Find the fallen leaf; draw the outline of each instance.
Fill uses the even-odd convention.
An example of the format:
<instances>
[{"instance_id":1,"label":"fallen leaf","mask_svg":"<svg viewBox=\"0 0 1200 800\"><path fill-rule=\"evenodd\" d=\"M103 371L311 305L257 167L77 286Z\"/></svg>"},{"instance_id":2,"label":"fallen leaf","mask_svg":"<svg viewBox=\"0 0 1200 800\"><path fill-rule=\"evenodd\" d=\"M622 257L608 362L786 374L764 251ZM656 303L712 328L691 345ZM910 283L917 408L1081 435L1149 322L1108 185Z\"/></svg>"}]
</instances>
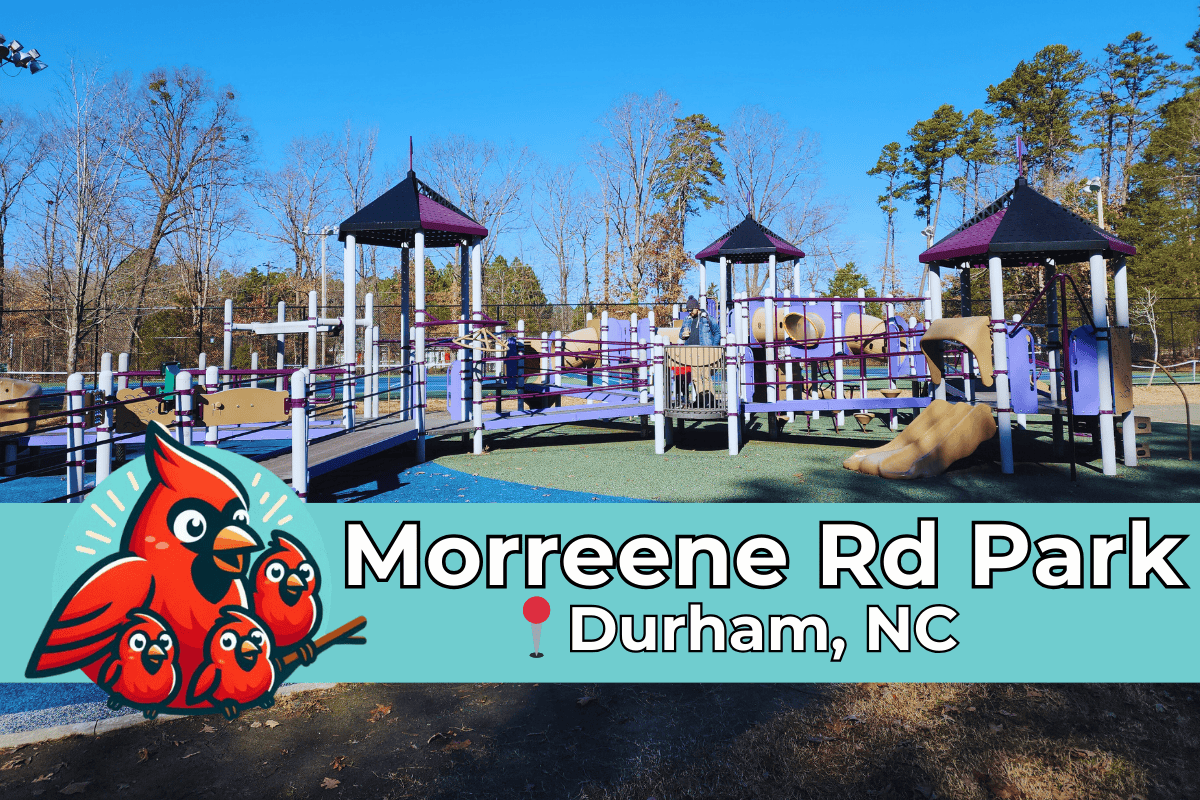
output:
<instances>
[{"instance_id":1,"label":"fallen leaf","mask_svg":"<svg viewBox=\"0 0 1200 800\"><path fill-rule=\"evenodd\" d=\"M149 760L152 754L152 752L148 747L144 747L138 750L138 763L143 763Z\"/></svg>"},{"instance_id":2,"label":"fallen leaf","mask_svg":"<svg viewBox=\"0 0 1200 800\"><path fill-rule=\"evenodd\" d=\"M471 739L464 739L466 740L452 742L445 747L445 750L452 751L465 749L467 747L471 744Z\"/></svg>"},{"instance_id":3,"label":"fallen leaf","mask_svg":"<svg viewBox=\"0 0 1200 800\"><path fill-rule=\"evenodd\" d=\"M438 732L430 736L427 740L427 745L438 739L446 738L444 734Z\"/></svg>"},{"instance_id":4,"label":"fallen leaf","mask_svg":"<svg viewBox=\"0 0 1200 800\"><path fill-rule=\"evenodd\" d=\"M1003 716L1010 717L1015 717L1016 715L1015 713L1009 712L1005 710L999 710L1001 711L997 712Z\"/></svg>"},{"instance_id":5,"label":"fallen leaf","mask_svg":"<svg viewBox=\"0 0 1200 800\"><path fill-rule=\"evenodd\" d=\"M201 752L199 751L194 751L183 756L182 759L186 759L194 756L199 754Z\"/></svg>"},{"instance_id":6,"label":"fallen leaf","mask_svg":"<svg viewBox=\"0 0 1200 800\"><path fill-rule=\"evenodd\" d=\"M74 782L59 790L59 793L66 795L70 795L83 793L90 781L84 781L80 782Z\"/></svg>"},{"instance_id":7,"label":"fallen leaf","mask_svg":"<svg viewBox=\"0 0 1200 800\"><path fill-rule=\"evenodd\" d=\"M330 765L330 767L337 771L342 771L345 765L346 759L346 755L340 755L335 757L333 761Z\"/></svg>"},{"instance_id":8,"label":"fallen leaf","mask_svg":"<svg viewBox=\"0 0 1200 800\"><path fill-rule=\"evenodd\" d=\"M207 734L216 733L216 728L210 725L206 724L202 727L201 732Z\"/></svg>"},{"instance_id":9,"label":"fallen leaf","mask_svg":"<svg viewBox=\"0 0 1200 800\"><path fill-rule=\"evenodd\" d=\"M255 721L251 723L249 727L253 729L262 727L262 722L258 721Z\"/></svg>"},{"instance_id":10,"label":"fallen leaf","mask_svg":"<svg viewBox=\"0 0 1200 800\"><path fill-rule=\"evenodd\" d=\"M332 789L337 788L340 784L340 780L335 779L330 777L325 777L321 784L322 788L328 789Z\"/></svg>"},{"instance_id":11,"label":"fallen leaf","mask_svg":"<svg viewBox=\"0 0 1200 800\"><path fill-rule=\"evenodd\" d=\"M47 773L33 779L32 783L47 781L53 777L53 773Z\"/></svg>"},{"instance_id":12,"label":"fallen leaf","mask_svg":"<svg viewBox=\"0 0 1200 800\"><path fill-rule=\"evenodd\" d=\"M373 723L391 714L392 709L390 705L377 704L375 708L369 715L369 721Z\"/></svg>"},{"instance_id":13,"label":"fallen leaf","mask_svg":"<svg viewBox=\"0 0 1200 800\"><path fill-rule=\"evenodd\" d=\"M279 726L280 724L278 721L271 719L265 721L265 726L272 729Z\"/></svg>"},{"instance_id":14,"label":"fallen leaf","mask_svg":"<svg viewBox=\"0 0 1200 800\"><path fill-rule=\"evenodd\" d=\"M8 770L20 768L31 760L30 757L15 757L6 762L2 765L0 765L0 770Z\"/></svg>"},{"instance_id":15,"label":"fallen leaf","mask_svg":"<svg viewBox=\"0 0 1200 800\"><path fill-rule=\"evenodd\" d=\"M967 712L974 712L976 711L976 707L972 706L967 707Z\"/></svg>"}]
</instances>

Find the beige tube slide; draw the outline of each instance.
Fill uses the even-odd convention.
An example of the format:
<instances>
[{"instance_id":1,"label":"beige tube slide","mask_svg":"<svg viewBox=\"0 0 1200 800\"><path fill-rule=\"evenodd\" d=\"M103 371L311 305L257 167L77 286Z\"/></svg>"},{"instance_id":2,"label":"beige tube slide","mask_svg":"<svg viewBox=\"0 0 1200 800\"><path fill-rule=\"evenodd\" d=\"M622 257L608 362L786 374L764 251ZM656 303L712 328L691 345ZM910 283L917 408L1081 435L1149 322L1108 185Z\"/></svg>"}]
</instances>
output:
<instances>
[{"instance_id":1,"label":"beige tube slide","mask_svg":"<svg viewBox=\"0 0 1200 800\"><path fill-rule=\"evenodd\" d=\"M775 312L776 320L776 327L773 341L780 342L790 338L799 347L815 347L825 334L825 322L819 315L790 311L783 311L777 307ZM753 335L758 342L765 342L767 338L767 326L765 309L761 307L754 312L752 323Z\"/></svg>"},{"instance_id":2,"label":"beige tube slide","mask_svg":"<svg viewBox=\"0 0 1200 800\"><path fill-rule=\"evenodd\" d=\"M846 469L890 479L917 479L941 474L952 464L974 452L980 444L992 438L998 429L989 406L934 400L894 439L881 447L859 450L842 463Z\"/></svg>"},{"instance_id":3,"label":"beige tube slide","mask_svg":"<svg viewBox=\"0 0 1200 800\"><path fill-rule=\"evenodd\" d=\"M945 368L943 351L945 341L952 341L965 345L978 362L981 380L985 386L992 386L994 381L991 339L988 317L976 316L963 318L946 318L933 321L922 337L920 345L927 361L932 381L936 384L942 383Z\"/></svg>"}]
</instances>

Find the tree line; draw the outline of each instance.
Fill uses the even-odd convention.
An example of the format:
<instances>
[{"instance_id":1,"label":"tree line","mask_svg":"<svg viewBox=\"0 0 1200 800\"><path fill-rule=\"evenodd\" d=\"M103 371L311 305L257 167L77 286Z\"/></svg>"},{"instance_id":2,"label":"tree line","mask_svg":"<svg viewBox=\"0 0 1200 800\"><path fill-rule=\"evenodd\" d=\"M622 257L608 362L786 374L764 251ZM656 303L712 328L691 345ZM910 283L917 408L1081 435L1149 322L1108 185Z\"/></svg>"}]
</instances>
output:
<instances>
[{"instance_id":1,"label":"tree line","mask_svg":"<svg viewBox=\"0 0 1200 800\"><path fill-rule=\"evenodd\" d=\"M138 78L74 61L59 71L56 97L45 109L0 106L0 340L16 336L35 323L65 345L55 368L79 369L89 342L99 339L132 352L149 348L146 337L190 339L195 353L220 329L211 309L233 296L252 318L273 317L276 300L302 305L309 289L324 290L335 310L340 306L340 248L328 249L329 279L321 283L322 248L336 244L323 234L403 178L409 163L382 165L375 126L301 134L289 140L275 163L264 163L252 123L241 113L235 89L215 86L204 70L187 66L156 69ZM524 146L459 133L418 145L414 165L421 177L491 231L484 243L486 304L602 307L619 304L647 306L678 300L694 262L684 245L689 224L703 209L731 226L748 213L814 253L806 277L814 292L849 247L838 231L844 209L824 195L818 137L757 105L740 108L724 127L660 92L625 95L601 116L574 161L552 163ZM358 278L379 304L399 303L398 252L362 246ZM454 252L438 251L425 264L431 304L456 305L461 277ZM742 278L752 295L763 292L766 272L752 267Z\"/></svg>"},{"instance_id":2,"label":"tree line","mask_svg":"<svg viewBox=\"0 0 1200 800\"><path fill-rule=\"evenodd\" d=\"M1138 247L1138 255L1129 261L1131 293L1144 321L1151 320L1157 299L1200 299L1200 252L1196 249L1200 221L1200 30L1183 44L1190 57L1179 60L1166 53L1143 32L1134 31L1092 58L1063 44L1049 44L1017 64L1010 75L985 89L982 107L967 111L943 103L909 129L904 140L887 142L866 174L880 178L884 190L876 199L883 216L886 244L880 258L883 285L894 286L899 280L895 251L896 225L901 203L906 203L932 243L969 218L1011 187L1016 174L1016 137L1024 141L1024 169L1033 187L1094 223L1102 196L1104 227ZM1005 279L1021 288L1040 288L1040 274ZM1099 192L1088 187L1098 176Z\"/></svg>"}]
</instances>

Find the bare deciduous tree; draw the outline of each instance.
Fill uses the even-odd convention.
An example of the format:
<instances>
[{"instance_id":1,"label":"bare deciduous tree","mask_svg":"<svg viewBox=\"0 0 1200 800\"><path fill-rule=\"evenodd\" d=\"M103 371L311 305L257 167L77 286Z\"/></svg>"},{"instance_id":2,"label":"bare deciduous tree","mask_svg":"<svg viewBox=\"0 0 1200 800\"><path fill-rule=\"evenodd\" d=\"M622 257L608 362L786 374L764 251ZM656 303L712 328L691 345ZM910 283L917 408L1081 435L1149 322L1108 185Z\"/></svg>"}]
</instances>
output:
<instances>
[{"instance_id":1,"label":"bare deciduous tree","mask_svg":"<svg viewBox=\"0 0 1200 800\"><path fill-rule=\"evenodd\" d=\"M184 197L181 204L182 218L179 232L171 240L175 264L182 286L182 294L190 304L193 329L197 343L197 352L204 351L204 310L213 300L214 279L222 250L232 235L244 226L244 212L238 200L239 191L244 188L217 169L215 174L205 175L203 169L194 187Z\"/></svg>"},{"instance_id":2,"label":"bare deciduous tree","mask_svg":"<svg viewBox=\"0 0 1200 800\"><path fill-rule=\"evenodd\" d=\"M278 171L262 173L258 178L253 189L254 202L269 215L274 224L263 236L287 249L293 262L293 277L298 280L311 278L317 258L318 237L306 237L305 229L323 224L335 206L334 184L337 155L327 136L314 137L295 137L286 147L284 164Z\"/></svg>"},{"instance_id":3,"label":"bare deciduous tree","mask_svg":"<svg viewBox=\"0 0 1200 800\"><path fill-rule=\"evenodd\" d=\"M42 235L48 245L46 274L65 306L63 318L52 321L67 336L67 370L78 371L82 341L114 311L122 297L109 295L108 288L122 260L123 246L128 239L121 207L127 198L129 174L125 164L131 142L131 129L113 109L119 107L120 86L104 80L98 67L69 63L56 104L49 116L47 128L50 132L45 183L54 210L46 216L51 229Z\"/></svg>"},{"instance_id":4,"label":"bare deciduous tree","mask_svg":"<svg viewBox=\"0 0 1200 800\"><path fill-rule=\"evenodd\" d=\"M138 250L143 260L130 339L131 350L136 340L157 251L162 242L177 231L185 218L182 200L193 189L199 176L243 172L251 164L250 129L238 114L235 94L229 86L214 90L205 72L186 67L157 69L144 76L137 90L117 105L128 104L132 117L133 145L127 149L126 163L140 175L143 221Z\"/></svg>"},{"instance_id":5,"label":"bare deciduous tree","mask_svg":"<svg viewBox=\"0 0 1200 800\"><path fill-rule=\"evenodd\" d=\"M554 264L550 274L553 291L553 301L561 306L557 325L564 329L569 321L566 308L575 287L575 260L577 241L575 228L579 201L574 166L544 166L534 178L534 210L532 221L542 244L553 260Z\"/></svg>"},{"instance_id":6,"label":"bare deciduous tree","mask_svg":"<svg viewBox=\"0 0 1200 800\"><path fill-rule=\"evenodd\" d=\"M5 326L4 312L7 307L7 257L6 238L11 212L26 184L34 174L43 155L44 145L41 133L37 126L16 107L0 108L0 336Z\"/></svg>"},{"instance_id":7,"label":"bare deciduous tree","mask_svg":"<svg viewBox=\"0 0 1200 800\"><path fill-rule=\"evenodd\" d=\"M679 103L662 90L649 97L633 94L621 98L600 121L607 138L592 145L591 168L601 186L605 224L606 301L608 297L608 267L614 254L619 258L619 272L616 276L623 298L637 302L646 299L655 288L652 284L653 272L649 260L654 234L651 223L659 203L654 192L662 165L669 151L669 138ZM610 228L619 249L615 252L609 247Z\"/></svg>"},{"instance_id":8,"label":"bare deciduous tree","mask_svg":"<svg viewBox=\"0 0 1200 800\"><path fill-rule=\"evenodd\" d=\"M337 169L345 199L345 212L348 216L362 209L371 198L374 181L373 165L378 133L377 127L372 126L359 133L354 132L351 122L346 120L343 138L336 152ZM357 260L359 280L365 279L369 274L377 283L378 273L374 246L369 249L370 269L368 273L368 252L362 245L358 245L360 256Z\"/></svg>"},{"instance_id":9,"label":"bare deciduous tree","mask_svg":"<svg viewBox=\"0 0 1200 800\"><path fill-rule=\"evenodd\" d=\"M769 112L760 106L745 106L738 109L726 129L726 149L728 160L722 206L725 223L731 226L747 213L770 228L778 217L782 217L786 234L803 249L813 249L801 243L811 240L819 246L827 244L844 211L820 198L820 140L806 129L794 132L781 115ZM746 288L751 296L760 295L766 287L766 268L762 265L747 265Z\"/></svg>"},{"instance_id":10,"label":"bare deciduous tree","mask_svg":"<svg viewBox=\"0 0 1200 800\"><path fill-rule=\"evenodd\" d=\"M1132 319L1147 326L1151 333L1154 345L1151 370L1147 386L1152 386L1159 357L1159 340L1157 328L1158 324L1156 312L1156 305L1159 298L1157 293L1146 287L1144 297L1140 297L1133 301L1130 310Z\"/></svg>"},{"instance_id":11,"label":"bare deciduous tree","mask_svg":"<svg viewBox=\"0 0 1200 800\"><path fill-rule=\"evenodd\" d=\"M533 157L528 148L512 145L498 146L493 142L456 134L432 141L419 155L427 166L428 182L438 191L447 194L450 200L471 217L488 229L489 234L482 244L483 263L488 265L497 251L502 237L520 227L523 199L527 189Z\"/></svg>"}]
</instances>

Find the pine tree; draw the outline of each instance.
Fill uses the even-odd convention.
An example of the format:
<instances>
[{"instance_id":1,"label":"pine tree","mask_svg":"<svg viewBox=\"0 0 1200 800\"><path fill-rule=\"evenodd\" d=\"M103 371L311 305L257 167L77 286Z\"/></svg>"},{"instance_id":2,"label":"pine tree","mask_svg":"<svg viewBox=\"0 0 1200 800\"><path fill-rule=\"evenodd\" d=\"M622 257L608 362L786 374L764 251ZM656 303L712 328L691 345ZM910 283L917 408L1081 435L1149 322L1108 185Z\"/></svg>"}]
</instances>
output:
<instances>
[{"instance_id":1,"label":"pine tree","mask_svg":"<svg viewBox=\"0 0 1200 800\"><path fill-rule=\"evenodd\" d=\"M892 142L884 146L875 166L866 172L870 176L882 176L887 182L886 191L877 197L877 202L886 219L885 243L881 287L885 293L894 294L897 287L897 268L895 256L895 214L898 209L895 202L908 199L912 186L902 177L912 169L912 163L901 158L901 145L897 142Z\"/></svg>"},{"instance_id":2,"label":"pine tree","mask_svg":"<svg viewBox=\"0 0 1200 800\"><path fill-rule=\"evenodd\" d=\"M982 168L996 164L999 156L999 148L996 133L997 119L983 110L976 109L966 117L956 149L956 153L963 163L962 189L963 205L962 217L965 219L974 214L982 205L980 194L980 178ZM969 195L972 203L966 203Z\"/></svg>"},{"instance_id":3,"label":"pine tree","mask_svg":"<svg viewBox=\"0 0 1200 800\"><path fill-rule=\"evenodd\" d=\"M919 193L915 200L917 217L922 218L936 231L939 216L947 163L955 154L963 122L963 115L950 104L944 104L935 110L934 114L928 119L917 122L909 131L910 143L905 150L912 158L908 168L913 190Z\"/></svg>"},{"instance_id":4,"label":"pine tree","mask_svg":"<svg viewBox=\"0 0 1200 800\"><path fill-rule=\"evenodd\" d=\"M1083 86L1091 71L1079 51L1073 51L1061 43L1043 47L1030 61L1020 61L1009 78L987 89L988 102L1001 122L1023 137L1031 172L1037 173L1043 188L1053 197L1058 195L1060 178L1067 173L1082 148L1076 128L1080 104L1084 97Z\"/></svg>"}]
</instances>

